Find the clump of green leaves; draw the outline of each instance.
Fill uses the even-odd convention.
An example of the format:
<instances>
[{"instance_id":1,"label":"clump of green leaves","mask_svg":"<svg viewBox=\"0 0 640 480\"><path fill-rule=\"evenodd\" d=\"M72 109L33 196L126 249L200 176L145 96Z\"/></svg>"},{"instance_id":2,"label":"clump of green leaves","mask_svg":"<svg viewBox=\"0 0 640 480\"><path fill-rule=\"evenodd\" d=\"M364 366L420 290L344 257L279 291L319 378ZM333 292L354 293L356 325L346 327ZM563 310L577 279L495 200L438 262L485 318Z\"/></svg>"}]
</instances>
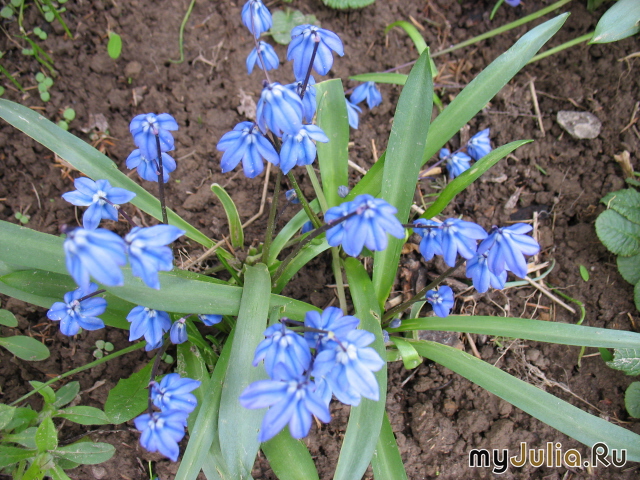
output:
<instances>
[{"instance_id":1,"label":"clump of green leaves","mask_svg":"<svg viewBox=\"0 0 640 480\"><path fill-rule=\"evenodd\" d=\"M14 217L23 225L26 225L29 221L31 216L19 211L14 213Z\"/></svg>"},{"instance_id":2,"label":"clump of green leaves","mask_svg":"<svg viewBox=\"0 0 640 480\"><path fill-rule=\"evenodd\" d=\"M103 357L114 350L114 345L110 342L106 342L102 340L97 340L95 343L96 348L92 354L95 358L99 359Z\"/></svg>"},{"instance_id":3,"label":"clump of green leaves","mask_svg":"<svg viewBox=\"0 0 640 480\"><path fill-rule=\"evenodd\" d=\"M37 86L42 101L46 102L50 100L50 95L49 91L48 91L53 84L53 79L47 76L41 72L38 72L35 77L38 85Z\"/></svg>"},{"instance_id":4,"label":"clump of green leaves","mask_svg":"<svg viewBox=\"0 0 640 480\"><path fill-rule=\"evenodd\" d=\"M76 115L75 110L69 107L65 108L62 112L62 119L57 122L57 125L64 129L64 130L68 130L69 128L69 123L75 119Z\"/></svg>"}]
</instances>

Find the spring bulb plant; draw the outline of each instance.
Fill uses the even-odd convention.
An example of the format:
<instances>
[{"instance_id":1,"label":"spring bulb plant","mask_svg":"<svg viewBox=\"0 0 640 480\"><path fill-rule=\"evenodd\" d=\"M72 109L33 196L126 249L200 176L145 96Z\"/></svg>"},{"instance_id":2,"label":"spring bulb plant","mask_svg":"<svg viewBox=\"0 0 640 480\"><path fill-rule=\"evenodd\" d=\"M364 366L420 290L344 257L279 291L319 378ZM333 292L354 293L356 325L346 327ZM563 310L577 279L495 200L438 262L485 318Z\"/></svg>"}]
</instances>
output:
<instances>
[{"instance_id":1,"label":"spring bulb plant","mask_svg":"<svg viewBox=\"0 0 640 480\"><path fill-rule=\"evenodd\" d=\"M606 348L638 345L640 335L576 325L515 318L456 316L456 284L446 279L458 270L479 293L505 288L510 277L528 279L530 258L541 253L529 222L500 226L481 225L456 215L440 217L453 198L493 165L528 141L519 140L492 149L488 127L474 135L461 149L450 153L444 146L561 27L567 15L560 15L528 32L506 54L511 61L494 61L431 122L433 87L429 50L425 47L407 78L398 103L386 154L358 182L351 181L348 170L349 127L357 128L361 102L374 109L383 99L375 83L366 80L347 95L340 79L322 80L345 53L339 34L307 23L293 28L286 58L291 84L272 82L268 73L282 65L275 50L262 37L272 26L271 12L261 0L247 0L238 19L250 32L246 63L249 75L264 75L255 120L242 120L219 138L220 171L227 175L242 163L242 172L251 180L262 174L266 160L276 169L276 180L263 243L244 250L244 231L231 196L218 184L212 186L227 213L232 254L170 210L163 185L181 169L168 153L178 148L172 134L180 126L170 113L143 113L132 118L130 129L135 147L124 164L157 191L159 199L115 168L108 158L26 107L0 99L0 115L91 177L79 177L63 198L76 207L86 207L81 227L64 226L64 239L0 221L0 292L48 308L47 316L68 337L102 329L127 328L132 346L110 354L68 375L144 347L155 358L113 388L103 410L91 411L95 422L118 424L131 421L140 433L140 447L175 461L182 457L175 479L194 479L202 470L208 479L248 479L260 448L278 477L289 478L293 468L303 478L319 478L309 451L299 440L331 420L332 400L352 407L334 479L361 478L371 463L377 479L381 472L395 472L391 478L406 478L398 448L385 414L388 361L404 361L412 369L424 358L438 362L589 446L605 441L611 448L626 448L629 460L640 460L639 436L581 410L462 351L413 336L419 330L446 330ZM10 449L16 461L1 464L5 472L18 477L28 467L60 479L67 447L87 449L87 443L58 447L55 425L47 423L52 441L30 450L17 440L41 430L35 419L6 426L0 449ZM280 295L307 263L318 255L327 255L336 280L337 306L321 307ZM412 297L387 308L405 242L416 242L424 264L435 270L434 257L440 256L448 268ZM452 180L422 215L410 213L421 169L432 159L446 163ZM173 249L186 238L217 254L223 274L214 278L175 267ZM57 378L38 385L17 403L36 392L55 398L65 387L52 391ZM141 226L128 212L132 205L159 221L154 226ZM299 209L280 231L276 226L284 209ZM175 350L176 372L161 363L168 349ZM315 198L306 198L298 178L312 185ZM130 229L122 235L113 231L114 222L122 220ZM101 462L113 455L113 450L97 444Z\"/></svg>"}]
</instances>

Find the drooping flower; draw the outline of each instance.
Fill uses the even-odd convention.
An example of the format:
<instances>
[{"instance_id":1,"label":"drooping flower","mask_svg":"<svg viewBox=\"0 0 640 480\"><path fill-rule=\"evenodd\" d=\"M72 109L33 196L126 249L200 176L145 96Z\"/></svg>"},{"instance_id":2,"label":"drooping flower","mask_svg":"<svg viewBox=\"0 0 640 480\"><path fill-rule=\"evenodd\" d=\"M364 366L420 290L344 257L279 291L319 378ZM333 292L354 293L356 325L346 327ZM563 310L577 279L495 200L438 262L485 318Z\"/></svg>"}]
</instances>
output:
<instances>
[{"instance_id":1,"label":"drooping flower","mask_svg":"<svg viewBox=\"0 0 640 480\"><path fill-rule=\"evenodd\" d=\"M217 144L217 149L224 152L221 161L222 173L226 173L234 169L242 159L243 167L245 175L249 178L253 178L260 174L264 170L263 158L275 165L279 165L280 158L274 147L260 131L257 125L252 122L245 121L237 124L231 132L226 132Z\"/></svg>"},{"instance_id":2,"label":"drooping flower","mask_svg":"<svg viewBox=\"0 0 640 480\"><path fill-rule=\"evenodd\" d=\"M176 121L170 114L164 113L157 115L151 113L138 115L130 122L130 131L133 136L135 145L140 149L143 156L148 159L155 159L158 155L156 141L156 134L159 138L161 152L166 152L174 149L174 140L170 131L178 130L178 125Z\"/></svg>"},{"instance_id":3,"label":"drooping flower","mask_svg":"<svg viewBox=\"0 0 640 480\"><path fill-rule=\"evenodd\" d=\"M293 67L296 80L303 80L305 77L309 68L314 48L316 43L318 44L316 55L313 64L313 68L320 75L326 75L331 68L333 63L333 57L332 50L342 57L345 54L342 42L336 34L328 30L317 27L309 24L295 26L291 32L292 41L289 45L287 55L287 59L293 61L294 65Z\"/></svg>"},{"instance_id":4,"label":"drooping flower","mask_svg":"<svg viewBox=\"0 0 640 480\"><path fill-rule=\"evenodd\" d=\"M160 284L158 276L158 271L170 271L173 267L173 254L171 248L166 246L174 241L186 232L172 225L158 225L146 228L134 227L125 238L133 275L142 279L151 288L160 289Z\"/></svg>"},{"instance_id":5,"label":"drooping flower","mask_svg":"<svg viewBox=\"0 0 640 480\"><path fill-rule=\"evenodd\" d=\"M439 155L441 159L445 160L450 179L455 178L470 168L471 157L463 152L454 152L452 155L449 150L445 148L442 148Z\"/></svg>"},{"instance_id":6,"label":"drooping flower","mask_svg":"<svg viewBox=\"0 0 640 480\"><path fill-rule=\"evenodd\" d=\"M310 76L302 99L303 109L303 121L307 123L311 123L316 111L316 95L315 80L313 76ZM302 80L289 84L284 86L294 92L299 96L302 96L302 92L303 80Z\"/></svg>"},{"instance_id":7,"label":"drooping flower","mask_svg":"<svg viewBox=\"0 0 640 480\"><path fill-rule=\"evenodd\" d=\"M382 96L375 83L376 82L369 81L357 86L350 96L350 102L353 104L358 104L366 99L369 110L379 105L382 101Z\"/></svg>"},{"instance_id":8,"label":"drooping flower","mask_svg":"<svg viewBox=\"0 0 640 480\"><path fill-rule=\"evenodd\" d=\"M273 379L275 366L279 363L283 363L287 365L293 373L301 375L308 369L311 362L311 353L305 340L302 336L287 328L282 323L272 325L264 331L265 340L261 341L256 350L253 362L254 367L258 365L260 361L264 360L265 371Z\"/></svg>"},{"instance_id":9,"label":"drooping flower","mask_svg":"<svg viewBox=\"0 0 640 480\"><path fill-rule=\"evenodd\" d=\"M490 139L490 129L488 128L477 133L468 141L467 146L467 151L470 157L477 161L488 154L491 150Z\"/></svg>"},{"instance_id":10,"label":"drooping flower","mask_svg":"<svg viewBox=\"0 0 640 480\"><path fill-rule=\"evenodd\" d=\"M191 392L200 386L202 382L189 378L182 378L178 373L170 373L163 377L159 383L155 382L151 382L150 396L154 405L164 411L175 410L179 410L187 413L191 413L197 405L197 399Z\"/></svg>"},{"instance_id":11,"label":"drooping flower","mask_svg":"<svg viewBox=\"0 0 640 480\"><path fill-rule=\"evenodd\" d=\"M304 375L298 375L285 363L278 363L274 369L274 377L270 380L261 380L253 383L246 388L240 396L239 400L242 406L249 409L258 409L270 407L263 419L258 438L260 442L264 442L272 438L288 424L291 436L298 439L307 435L311 427L313 415L326 424L331 420L331 415L320 390L316 387L316 383Z\"/></svg>"},{"instance_id":12,"label":"drooping flower","mask_svg":"<svg viewBox=\"0 0 640 480\"><path fill-rule=\"evenodd\" d=\"M188 337L186 325L186 319L187 318L183 317L173 323L170 329L170 339L172 343L176 345L184 343L188 340Z\"/></svg>"},{"instance_id":13,"label":"drooping flower","mask_svg":"<svg viewBox=\"0 0 640 480\"><path fill-rule=\"evenodd\" d=\"M425 296L426 300L431 304L436 315L443 318L448 316L454 305L454 297L453 290L448 285L442 285L436 290L429 290Z\"/></svg>"},{"instance_id":14,"label":"drooping flower","mask_svg":"<svg viewBox=\"0 0 640 480\"><path fill-rule=\"evenodd\" d=\"M99 282L107 286L121 286L124 282L124 278L120 268L126 264L127 260L125 243L121 237L111 231L100 228L93 230L88 230L81 227L68 232L64 245L66 257L66 267L70 274L78 285L85 290L89 289L91 275Z\"/></svg>"},{"instance_id":15,"label":"drooping flower","mask_svg":"<svg viewBox=\"0 0 640 480\"><path fill-rule=\"evenodd\" d=\"M320 127L313 125L303 125L296 135L283 134L282 139L283 141L280 154L280 167L285 175L295 166L311 165L315 159L317 150L313 140L318 142L327 143L329 140Z\"/></svg>"},{"instance_id":16,"label":"drooping flower","mask_svg":"<svg viewBox=\"0 0 640 480\"><path fill-rule=\"evenodd\" d=\"M341 198L346 198L350 191L348 186L344 185L340 185L338 188L338 196Z\"/></svg>"},{"instance_id":17,"label":"drooping flower","mask_svg":"<svg viewBox=\"0 0 640 480\"><path fill-rule=\"evenodd\" d=\"M351 202L344 202L337 206L330 208L325 212L324 221L328 224L335 222L346 216L352 211ZM345 222L342 222L329 229L326 233L326 238L330 246L337 246L343 244L345 233Z\"/></svg>"},{"instance_id":18,"label":"drooping flower","mask_svg":"<svg viewBox=\"0 0 640 480\"><path fill-rule=\"evenodd\" d=\"M305 331L304 337L309 347L320 351L324 349L328 343L345 337L349 332L356 329L360 322L357 317L349 315L345 315L341 309L336 307L328 307L321 313L314 311L308 311L305 315L305 327L326 332L326 333L315 331Z\"/></svg>"},{"instance_id":19,"label":"drooping flower","mask_svg":"<svg viewBox=\"0 0 640 480\"><path fill-rule=\"evenodd\" d=\"M513 7L515 7L519 5L521 0L504 0L506 1L504 2Z\"/></svg>"},{"instance_id":20,"label":"drooping flower","mask_svg":"<svg viewBox=\"0 0 640 480\"><path fill-rule=\"evenodd\" d=\"M247 57L246 64L248 74L252 73L253 69L256 65L261 69L266 71L277 69L279 66L279 59L276 52L270 44L260 41L257 48L255 46ZM264 68L263 69L263 63L264 61Z\"/></svg>"},{"instance_id":21,"label":"drooping flower","mask_svg":"<svg viewBox=\"0 0 640 480\"><path fill-rule=\"evenodd\" d=\"M295 205L300 203L300 200L295 189L290 189L285 192L285 196L287 201L291 204Z\"/></svg>"},{"instance_id":22,"label":"drooping flower","mask_svg":"<svg viewBox=\"0 0 640 480\"><path fill-rule=\"evenodd\" d=\"M362 111L360 107L351 103L345 96L346 106L347 106L348 122L351 128L358 129L359 125L359 115Z\"/></svg>"},{"instance_id":23,"label":"drooping flower","mask_svg":"<svg viewBox=\"0 0 640 480\"><path fill-rule=\"evenodd\" d=\"M442 255L442 224L435 221L420 218L413 222L417 226L423 225L432 228L414 228L414 232L422 237L419 247L421 253L426 261L430 261L435 255Z\"/></svg>"},{"instance_id":24,"label":"drooping flower","mask_svg":"<svg viewBox=\"0 0 640 480\"><path fill-rule=\"evenodd\" d=\"M198 314L197 317L207 326L211 326L220 323L222 320L222 315L210 314Z\"/></svg>"},{"instance_id":25,"label":"drooping flower","mask_svg":"<svg viewBox=\"0 0 640 480\"><path fill-rule=\"evenodd\" d=\"M84 297L98 290L98 286L91 282L88 289L79 288L73 291L65 293L64 298L64 302L55 302L51 307L47 313L47 317L51 320L56 321L60 321L60 330L64 335L71 336L78 334L80 328L90 331L100 329L104 327L104 322L98 316L105 312L107 305L107 301L103 298L97 297L92 297L79 301Z\"/></svg>"},{"instance_id":26,"label":"drooping flower","mask_svg":"<svg viewBox=\"0 0 640 480\"><path fill-rule=\"evenodd\" d=\"M243 23L256 38L260 37L261 33L268 31L272 25L272 16L267 7L263 4L261 0L248 0L245 4L242 10L241 15Z\"/></svg>"},{"instance_id":27,"label":"drooping flower","mask_svg":"<svg viewBox=\"0 0 640 480\"><path fill-rule=\"evenodd\" d=\"M126 160L126 166L130 169L137 168L138 175L145 180L153 182L158 182L158 178L159 166L156 158L149 159L143 155L140 149L134 149ZM163 174L164 183L168 183L171 173L176 170L177 165L175 160L165 152L162 152Z\"/></svg>"},{"instance_id":28,"label":"drooping flower","mask_svg":"<svg viewBox=\"0 0 640 480\"><path fill-rule=\"evenodd\" d=\"M497 289L503 289L507 279L507 271L505 270L496 275L490 269L488 263L488 252L476 255L467 261L466 270L466 276L472 279L472 282L476 290L480 293L484 293L488 290L490 286Z\"/></svg>"},{"instance_id":29,"label":"drooping flower","mask_svg":"<svg viewBox=\"0 0 640 480\"><path fill-rule=\"evenodd\" d=\"M489 268L494 274L499 275L506 269L511 271L520 278L525 278L527 274L527 263L525 255L535 255L540 251L540 247L536 240L526 234L532 230L531 225L519 223L506 227L493 227L491 233L478 247L478 253L488 253L488 264Z\"/></svg>"},{"instance_id":30,"label":"drooping flower","mask_svg":"<svg viewBox=\"0 0 640 480\"><path fill-rule=\"evenodd\" d=\"M93 230L97 228L102 219L118 221L118 211L117 206L128 202L136 196L136 194L125 189L117 187L112 187L110 183L106 180L102 179L94 181L86 177L79 177L74 181L75 191L65 193L61 196L68 202L77 206L86 206L90 207L83 213L83 225L85 229Z\"/></svg>"},{"instance_id":31,"label":"drooping flower","mask_svg":"<svg viewBox=\"0 0 640 480\"><path fill-rule=\"evenodd\" d=\"M281 137L283 133L293 135L297 134L302 127L303 106L300 97L294 92L277 82L274 82L264 87L257 105L256 112L257 123L263 133L267 133L267 128L277 136Z\"/></svg>"},{"instance_id":32,"label":"drooping flower","mask_svg":"<svg viewBox=\"0 0 640 480\"><path fill-rule=\"evenodd\" d=\"M471 258L477 253L477 240L482 240L486 238L487 234L483 228L474 223L453 218L444 221L442 225L442 245L443 257L446 264L451 267L455 265L455 260L458 253L467 260Z\"/></svg>"},{"instance_id":33,"label":"drooping flower","mask_svg":"<svg viewBox=\"0 0 640 480\"><path fill-rule=\"evenodd\" d=\"M140 443L148 452L159 452L173 461L178 461L179 449L178 443L184 437L189 413L181 410L169 410L160 412L147 413L139 416L134 419L135 426L142 434L140 439Z\"/></svg>"},{"instance_id":34,"label":"drooping flower","mask_svg":"<svg viewBox=\"0 0 640 480\"><path fill-rule=\"evenodd\" d=\"M143 336L147 342L145 350L150 351L161 345L163 336L171 327L171 321L168 313L163 311L151 309L143 306L135 306L125 318L131 323L129 341L135 340Z\"/></svg>"},{"instance_id":35,"label":"drooping flower","mask_svg":"<svg viewBox=\"0 0 640 480\"><path fill-rule=\"evenodd\" d=\"M307 221L302 227L301 232L301 234L304 234L310 232L315 229L314 228L313 224L311 221Z\"/></svg>"}]
</instances>

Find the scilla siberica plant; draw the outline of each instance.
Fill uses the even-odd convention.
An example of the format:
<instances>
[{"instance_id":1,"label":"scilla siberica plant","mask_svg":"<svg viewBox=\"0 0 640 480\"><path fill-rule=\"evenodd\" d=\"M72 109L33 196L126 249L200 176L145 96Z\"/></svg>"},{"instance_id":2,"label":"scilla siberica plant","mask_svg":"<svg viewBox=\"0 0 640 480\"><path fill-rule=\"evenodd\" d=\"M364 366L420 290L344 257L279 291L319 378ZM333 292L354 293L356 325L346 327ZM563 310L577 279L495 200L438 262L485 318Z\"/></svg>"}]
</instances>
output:
<instances>
[{"instance_id":1,"label":"scilla siberica plant","mask_svg":"<svg viewBox=\"0 0 640 480\"><path fill-rule=\"evenodd\" d=\"M170 156L178 124L169 113L137 115L130 126L136 148L125 163L145 182L158 182L159 200L114 168L109 160L80 140L41 119L32 122L36 112L0 99L0 115L96 178L77 178L74 190L63 197L74 205L87 208L81 228L65 227L65 240L0 221L0 261L11 265L10 275L0 276L0 291L50 308L47 314L65 336L107 327L130 328L129 340L145 340L102 358L102 363L139 347L156 354L151 364L113 388L103 412L112 424L133 420L143 447L176 461L187 427L191 436L175 478L194 479L202 469L208 479L248 478L260 447L280 478L319 478L307 449L297 440L308 435L315 421L329 423L332 398L352 408L334 479L360 479L371 462L376 478L406 478L393 433L385 416L386 360L402 360L411 369L424 357L437 361L588 445L604 440L611 448L625 447L629 459L640 460L638 436L588 414L461 351L410 336L416 330L449 330L600 347L633 346L639 335L573 325L514 318L454 316L455 292L445 279L466 264L465 275L478 292L505 288L509 276L527 278L528 258L541 252L528 223L486 227L458 217L437 218L454 197L486 170L527 141L516 141L492 150L487 128L453 153L443 148L450 138L473 117L561 26L566 16L557 17L525 34L506 54L512 60L494 62L431 122L432 82L428 49L424 50L406 80L398 105L386 153L358 183L350 184L348 170L349 126L357 129L362 101L372 109L382 101L376 85L368 80L347 96L339 79L321 81L311 75L325 76L345 50L337 33L309 24L293 28L286 58L292 62L292 84L272 82L268 73L281 64L274 49L260 38L272 25L271 13L260 0L248 0L242 10L242 22L250 31L253 45L247 48L247 68L265 75L255 120L243 120L218 140L223 174L242 164L244 174L251 179L263 173L265 159L277 172L264 243L248 251L244 263L166 208L163 186L179 169ZM324 308L278 295L308 261L328 250L330 254L339 306ZM387 309L403 245L412 233L425 263L440 255L448 269L415 295ZM217 255L230 278L224 280L174 268L172 244L185 236ZM410 218L414 191L423 165L439 152L452 180L419 218ZM218 185L212 185L228 216L231 242L236 250L244 248L243 229L231 197ZM143 228L127 212L129 202L163 223ZM160 375L161 358L175 343L178 371ZM284 208L302 208L276 233L281 196L287 200ZM99 224L123 217L132 227L122 236ZM306 198L294 173L307 173L317 198ZM358 258L372 256L372 270L368 272ZM32 289L51 280L46 296ZM420 317L420 310L428 303L434 313ZM283 196L279 187L287 182L291 185ZM58 451L54 446L46 453L55 459ZM346 282L354 307L347 303Z\"/></svg>"}]
</instances>

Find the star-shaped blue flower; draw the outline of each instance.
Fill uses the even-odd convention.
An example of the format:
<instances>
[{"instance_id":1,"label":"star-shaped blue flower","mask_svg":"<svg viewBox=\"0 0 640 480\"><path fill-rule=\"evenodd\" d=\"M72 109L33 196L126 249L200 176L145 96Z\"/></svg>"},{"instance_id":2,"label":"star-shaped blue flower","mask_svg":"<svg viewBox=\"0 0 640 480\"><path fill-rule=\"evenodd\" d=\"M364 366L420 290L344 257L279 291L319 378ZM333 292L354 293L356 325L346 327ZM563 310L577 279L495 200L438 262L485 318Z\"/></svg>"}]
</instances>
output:
<instances>
[{"instance_id":1,"label":"star-shaped blue flower","mask_svg":"<svg viewBox=\"0 0 640 480\"><path fill-rule=\"evenodd\" d=\"M327 143L329 140L320 127L313 125L303 125L296 135L283 134L282 139L283 141L280 154L280 167L285 175L295 166L311 165L315 159L317 150L313 141Z\"/></svg>"},{"instance_id":2,"label":"star-shaped blue flower","mask_svg":"<svg viewBox=\"0 0 640 480\"><path fill-rule=\"evenodd\" d=\"M540 251L540 247L536 240L526 234L532 230L531 225L520 223L505 227L498 227L494 226L490 234L478 247L478 253L488 253L488 264L489 268L494 274L499 275L506 269L511 271L520 278L526 277L528 268L525 255L535 255Z\"/></svg>"},{"instance_id":3,"label":"star-shaped blue flower","mask_svg":"<svg viewBox=\"0 0 640 480\"><path fill-rule=\"evenodd\" d=\"M47 313L47 317L51 320L56 321L60 321L60 330L64 335L71 336L78 334L80 328L90 331L100 329L104 327L104 322L98 316L105 312L107 305L107 301L99 297L93 297L78 301L82 298L98 290L98 286L91 282L88 289L79 288L71 292L64 293L64 302L55 302Z\"/></svg>"},{"instance_id":4,"label":"star-shaped blue flower","mask_svg":"<svg viewBox=\"0 0 640 480\"><path fill-rule=\"evenodd\" d=\"M170 131L178 130L178 125L176 121L170 114L164 113L157 115L152 113L138 115L130 122L130 131L133 136L135 145L140 149L143 156L148 159L154 159L158 157L156 141L156 135L159 136L161 152L166 152L174 149L174 140Z\"/></svg>"},{"instance_id":5,"label":"star-shaped blue flower","mask_svg":"<svg viewBox=\"0 0 640 480\"><path fill-rule=\"evenodd\" d=\"M382 96L375 83L376 82L369 81L360 85L355 88L350 96L350 102L353 104L358 104L366 99L369 110L379 105L382 101Z\"/></svg>"},{"instance_id":6,"label":"star-shaped blue flower","mask_svg":"<svg viewBox=\"0 0 640 480\"><path fill-rule=\"evenodd\" d=\"M189 378L182 378L178 373L170 373L163 377L160 383L152 382L150 392L151 399L154 405L163 411L176 410L182 411L188 413L192 412L197 406L197 399L191 392L199 387L202 382Z\"/></svg>"},{"instance_id":7,"label":"star-shaped blue flower","mask_svg":"<svg viewBox=\"0 0 640 480\"><path fill-rule=\"evenodd\" d=\"M421 253L426 261L430 261L435 255L442 255L442 224L432 220L421 219L415 220L414 225L418 226L423 225L431 228L414 228L414 232L422 237L419 247Z\"/></svg>"},{"instance_id":8,"label":"star-shaped blue flower","mask_svg":"<svg viewBox=\"0 0 640 480\"><path fill-rule=\"evenodd\" d=\"M305 331L304 337L309 347L321 351L330 343L345 337L349 332L356 329L360 322L357 317L349 315L345 315L341 309L336 307L328 307L321 313L314 311L308 311L305 315L304 323L306 327L312 329L312 331ZM321 330L327 333L316 331Z\"/></svg>"},{"instance_id":9,"label":"star-shaped blue flower","mask_svg":"<svg viewBox=\"0 0 640 480\"><path fill-rule=\"evenodd\" d=\"M129 341L132 341L144 336L147 343L144 350L150 351L158 347L162 344L162 337L171 327L171 321L168 312L151 309L143 306L135 306L125 318L131 323Z\"/></svg>"},{"instance_id":10,"label":"star-shaped blue flower","mask_svg":"<svg viewBox=\"0 0 640 480\"><path fill-rule=\"evenodd\" d=\"M296 80L303 80L305 77L309 68L314 48L317 42L318 46L313 64L313 68L320 75L326 75L331 68L333 63L333 51L342 56L345 54L342 42L336 34L328 30L309 24L295 26L291 32L292 41L289 45L286 59L294 61L294 73Z\"/></svg>"},{"instance_id":11,"label":"star-shaped blue flower","mask_svg":"<svg viewBox=\"0 0 640 480\"><path fill-rule=\"evenodd\" d=\"M142 434L140 438L140 443L148 452L158 452L175 462L178 460L179 452L178 442L184 437L189 413L181 410L168 410L170 411L156 412L150 414L146 413L134 419L134 423L136 427Z\"/></svg>"},{"instance_id":12,"label":"star-shaped blue flower","mask_svg":"<svg viewBox=\"0 0 640 480\"><path fill-rule=\"evenodd\" d=\"M488 262L488 252L476 255L467 261L466 270L466 276L471 279L476 290L480 293L484 293L488 290L490 286L497 289L503 289L507 279L507 273L506 269L497 275L490 270Z\"/></svg>"},{"instance_id":13,"label":"star-shaped blue flower","mask_svg":"<svg viewBox=\"0 0 640 480\"><path fill-rule=\"evenodd\" d=\"M470 168L471 157L463 152L456 152L451 154L449 150L443 147L440 151L439 155L441 159L445 160L450 179L455 178Z\"/></svg>"},{"instance_id":14,"label":"star-shaped blue flower","mask_svg":"<svg viewBox=\"0 0 640 480\"><path fill-rule=\"evenodd\" d=\"M226 132L217 144L217 149L224 152L221 161L222 172L226 173L234 169L242 159L243 168L245 175L249 178L253 178L260 174L264 170L263 158L275 165L279 165L280 158L274 147L260 131L255 123L246 121L237 124L231 132Z\"/></svg>"},{"instance_id":15,"label":"star-shaped blue flower","mask_svg":"<svg viewBox=\"0 0 640 480\"><path fill-rule=\"evenodd\" d=\"M310 76L302 99L303 109L303 121L307 123L312 123L316 110L316 95L315 80L313 76ZM301 96L302 92L303 80L292 83L284 86L291 90L299 96Z\"/></svg>"},{"instance_id":16,"label":"star-shaped blue flower","mask_svg":"<svg viewBox=\"0 0 640 480\"><path fill-rule=\"evenodd\" d=\"M453 290L448 285L441 285L438 290L429 290L425 296L426 300L431 304L436 315L443 318L448 316L454 305L454 297Z\"/></svg>"},{"instance_id":17,"label":"star-shaped blue flower","mask_svg":"<svg viewBox=\"0 0 640 480\"><path fill-rule=\"evenodd\" d=\"M303 106L302 101L298 95L289 89L279 83L275 82L264 87L257 105L256 114L257 122L262 132L266 134L267 128L280 138L284 132L295 136L302 127Z\"/></svg>"},{"instance_id":18,"label":"star-shaped blue flower","mask_svg":"<svg viewBox=\"0 0 640 480\"><path fill-rule=\"evenodd\" d=\"M248 74L252 73L254 67L257 65L259 69L265 70L260 59L261 57L264 62L267 71L277 69L279 66L279 59L276 52L270 44L260 41L258 44L258 48L254 47L247 58L246 63Z\"/></svg>"},{"instance_id":19,"label":"star-shaped blue flower","mask_svg":"<svg viewBox=\"0 0 640 480\"><path fill-rule=\"evenodd\" d=\"M275 366L279 363L284 363L294 372L299 375L303 374L309 367L311 362L311 352L304 338L300 335L285 327L284 324L273 324L264 331L265 340L261 341L256 350L253 362L254 367L258 365L260 361L264 360L265 369L268 375L273 379Z\"/></svg>"},{"instance_id":20,"label":"star-shaped blue flower","mask_svg":"<svg viewBox=\"0 0 640 480\"><path fill-rule=\"evenodd\" d=\"M261 0L248 0L243 7L241 14L243 23L256 38L260 37L261 33L268 31L272 25L272 16L270 12L262 2Z\"/></svg>"},{"instance_id":21,"label":"star-shaped blue flower","mask_svg":"<svg viewBox=\"0 0 640 480\"><path fill-rule=\"evenodd\" d=\"M486 238L487 234L483 228L474 223L453 218L451 218L442 223L442 247L444 260L447 265L451 267L455 266L456 256L458 253L467 260L471 258L477 253L477 240L482 240Z\"/></svg>"},{"instance_id":22,"label":"star-shaped blue flower","mask_svg":"<svg viewBox=\"0 0 640 480\"><path fill-rule=\"evenodd\" d=\"M467 146L467 151L470 157L477 161L488 154L491 150L490 139L490 129L488 128L477 133L468 141Z\"/></svg>"},{"instance_id":23,"label":"star-shaped blue flower","mask_svg":"<svg viewBox=\"0 0 640 480\"><path fill-rule=\"evenodd\" d=\"M188 337L186 325L186 318L183 317L173 323L170 330L170 341L176 345L184 343L188 340Z\"/></svg>"},{"instance_id":24,"label":"star-shaped blue flower","mask_svg":"<svg viewBox=\"0 0 640 480\"><path fill-rule=\"evenodd\" d=\"M137 173L142 179L153 182L158 182L158 176L159 166L156 158L149 159L143 155L140 149L134 149L126 160L126 166L130 169L137 168ZM177 165L175 160L165 152L162 153L163 171L163 177L164 183L168 183L171 173L176 170Z\"/></svg>"}]
</instances>

